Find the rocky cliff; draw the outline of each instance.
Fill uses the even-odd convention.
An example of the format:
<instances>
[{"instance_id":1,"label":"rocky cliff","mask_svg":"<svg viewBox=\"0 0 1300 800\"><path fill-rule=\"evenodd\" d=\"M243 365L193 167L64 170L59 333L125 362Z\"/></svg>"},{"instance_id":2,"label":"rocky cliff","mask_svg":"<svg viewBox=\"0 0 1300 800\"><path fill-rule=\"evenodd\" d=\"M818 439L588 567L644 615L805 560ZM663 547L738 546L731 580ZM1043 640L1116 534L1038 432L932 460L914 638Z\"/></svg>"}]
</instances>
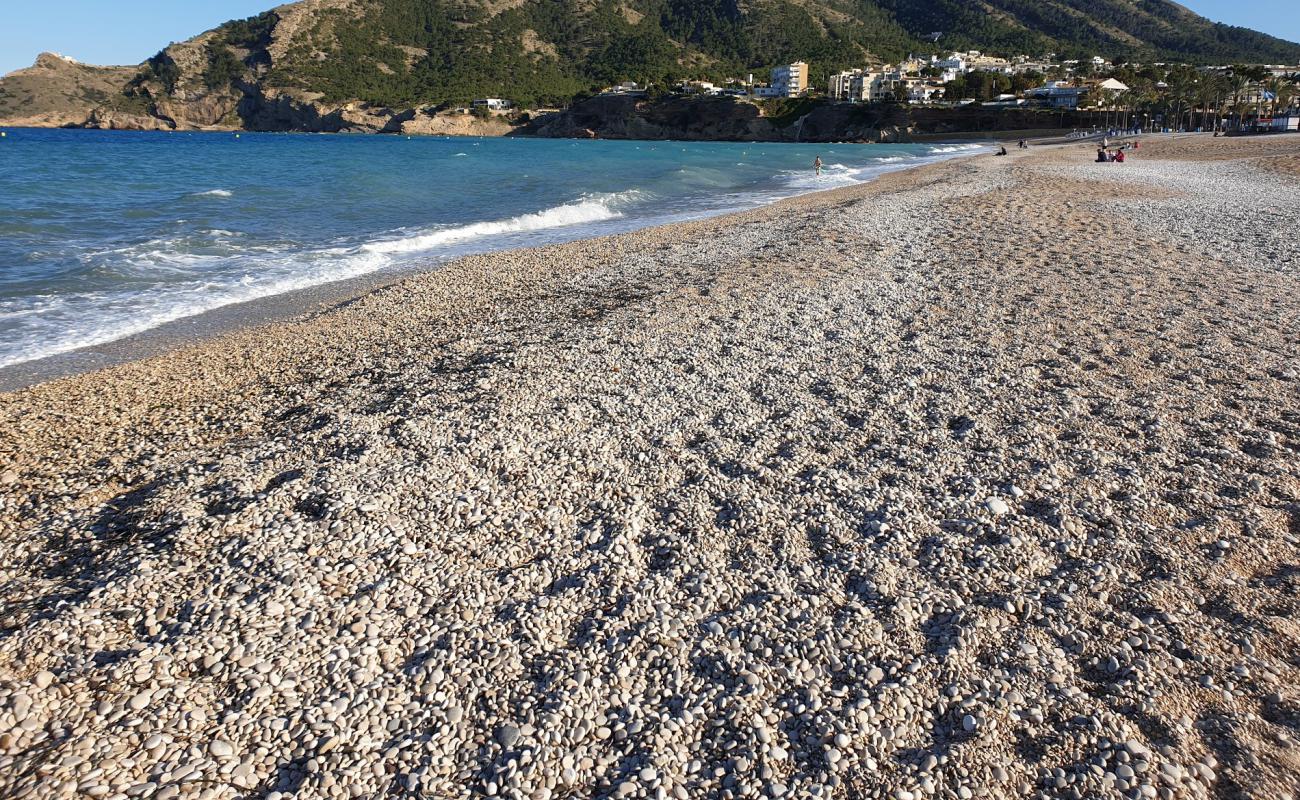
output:
<instances>
[{"instance_id":1,"label":"rocky cliff","mask_svg":"<svg viewBox=\"0 0 1300 800\"><path fill-rule=\"evenodd\" d=\"M732 98L670 97L655 102L624 96L601 96L573 104L571 109L539 118L519 130L522 135L567 138L805 142L897 142L936 132L946 125L950 131L988 129L970 113L952 112L936 116L918 115L914 109L891 104L859 105L823 102L784 103L760 105Z\"/></svg>"}]
</instances>

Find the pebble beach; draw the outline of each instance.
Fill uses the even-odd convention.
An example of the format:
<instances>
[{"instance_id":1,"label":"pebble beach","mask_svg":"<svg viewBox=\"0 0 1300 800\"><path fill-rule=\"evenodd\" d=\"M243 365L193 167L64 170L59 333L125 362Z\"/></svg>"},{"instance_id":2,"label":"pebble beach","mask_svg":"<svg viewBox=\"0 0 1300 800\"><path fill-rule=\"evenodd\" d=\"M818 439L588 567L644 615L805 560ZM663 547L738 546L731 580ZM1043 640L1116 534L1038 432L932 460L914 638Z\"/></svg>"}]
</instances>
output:
<instances>
[{"instance_id":1,"label":"pebble beach","mask_svg":"<svg viewBox=\"0 0 1300 800\"><path fill-rule=\"evenodd\" d=\"M1146 138L1125 164L1095 164L1089 143L953 160L739 214L559 245L468 257L327 308L130 363L0 395L0 797L18 799L665 798L1260 798L1300 798L1300 135L1216 139L1208 136Z\"/></svg>"}]
</instances>

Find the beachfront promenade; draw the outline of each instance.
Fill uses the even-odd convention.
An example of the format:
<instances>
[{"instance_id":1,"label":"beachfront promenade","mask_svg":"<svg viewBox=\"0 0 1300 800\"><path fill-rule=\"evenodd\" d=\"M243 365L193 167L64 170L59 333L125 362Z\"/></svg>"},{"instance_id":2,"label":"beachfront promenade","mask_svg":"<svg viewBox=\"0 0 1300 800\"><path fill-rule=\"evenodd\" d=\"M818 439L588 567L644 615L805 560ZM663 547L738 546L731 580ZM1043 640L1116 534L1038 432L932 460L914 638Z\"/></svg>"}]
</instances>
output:
<instances>
[{"instance_id":1,"label":"beachfront promenade","mask_svg":"<svg viewBox=\"0 0 1300 800\"><path fill-rule=\"evenodd\" d=\"M0 795L7 798L496 797L1182 798L1295 796L1300 777L1300 250L1300 137L1214 138L1147 139L1125 164L1095 164L1089 143L948 162L738 215L527 251L475 256L324 311L148 360L0 396Z\"/></svg>"}]
</instances>

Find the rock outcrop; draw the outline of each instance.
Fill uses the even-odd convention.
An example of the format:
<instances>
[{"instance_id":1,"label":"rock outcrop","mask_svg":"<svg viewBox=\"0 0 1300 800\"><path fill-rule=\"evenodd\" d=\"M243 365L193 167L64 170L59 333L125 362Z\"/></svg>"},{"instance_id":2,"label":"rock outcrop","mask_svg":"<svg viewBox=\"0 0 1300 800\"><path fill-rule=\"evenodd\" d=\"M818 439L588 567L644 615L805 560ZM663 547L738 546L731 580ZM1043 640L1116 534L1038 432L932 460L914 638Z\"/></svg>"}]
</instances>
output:
<instances>
[{"instance_id":1,"label":"rock outcrop","mask_svg":"<svg viewBox=\"0 0 1300 800\"><path fill-rule=\"evenodd\" d=\"M503 136L516 132L519 128L502 117L479 118L469 114L443 113L436 114L416 113L410 118L402 121L398 133L408 135L461 136Z\"/></svg>"},{"instance_id":2,"label":"rock outcrop","mask_svg":"<svg viewBox=\"0 0 1300 800\"><path fill-rule=\"evenodd\" d=\"M83 125L97 107L122 93L125 86L138 71L139 67L129 66L104 67L87 65L53 53L42 53L32 67L16 71L0 78L0 124L8 126L54 127Z\"/></svg>"},{"instance_id":3,"label":"rock outcrop","mask_svg":"<svg viewBox=\"0 0 1300 800\"><path fill-rule=\"evenodd\" d=\"M166 120L150 114L115 110L107 108L97 108L92 111L86 120L75 126L103 130L172 130L176 127Z\"/></svg>"},{"instance_id":4,"label":"rock outcrop","mask_svg":"<svg viewBox=\"0 0 1300 800\"><path fill-rule=\"evenodd\" d=\"M908 127L906 111L894 106L869 106L842 104L812 104L780 117L768 117L760 105L733 98L670 97L657 101L618 95L596 97L575 104L568 110L539 118L522 129L521 134L544 137L569 138L807 142L850 141L894 141L906 138Z\"/></svg>"}]
</instances>

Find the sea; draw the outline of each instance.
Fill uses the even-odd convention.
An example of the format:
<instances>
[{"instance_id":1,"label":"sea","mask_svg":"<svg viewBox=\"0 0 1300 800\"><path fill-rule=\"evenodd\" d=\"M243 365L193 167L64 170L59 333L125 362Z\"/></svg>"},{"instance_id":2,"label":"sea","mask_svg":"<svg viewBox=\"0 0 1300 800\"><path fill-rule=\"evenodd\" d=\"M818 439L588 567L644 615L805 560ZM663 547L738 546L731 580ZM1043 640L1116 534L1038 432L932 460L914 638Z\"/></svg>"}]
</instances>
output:
<instances>
[{"instance_id":1,"label":"sea","mask_svg":"<svg viewBox=\"0 0 1300 800\"><path fill-rule=\"evenodd\" d=\"M379 272L436 268L438 263L464 254L572 240L755 207L794 195L867 181L884 172L970 153L977 144L832 144L706 143L286 134L129 132L7 129L0 141L0 368L113 341L216 308ZM826 167L819 178L811 166L818 156Z\"/></svg>"}]
</instances>

